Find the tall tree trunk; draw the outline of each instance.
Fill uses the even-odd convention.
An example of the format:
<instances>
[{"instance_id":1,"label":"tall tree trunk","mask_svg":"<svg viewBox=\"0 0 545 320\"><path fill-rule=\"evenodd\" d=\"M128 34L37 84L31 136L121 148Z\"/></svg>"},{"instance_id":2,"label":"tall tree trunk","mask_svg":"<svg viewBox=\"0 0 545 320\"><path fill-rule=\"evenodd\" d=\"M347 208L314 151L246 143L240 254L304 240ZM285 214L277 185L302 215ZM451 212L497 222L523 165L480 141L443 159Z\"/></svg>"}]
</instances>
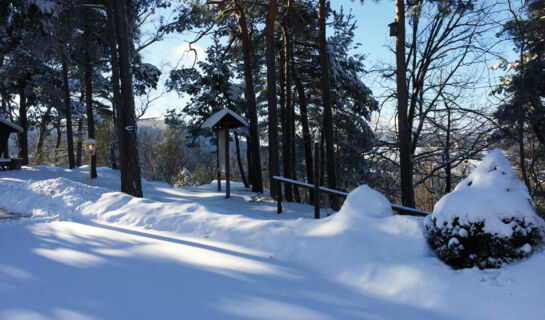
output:
<instances>
[{"instance_id":1,"label":"tall tree trunk","mask_svg":"<svg viewBox=\"0 0 545 320\"><path fill-rule=\"evenodd\" d=\"M249 145L250 147L250 139L249 135L246 135L246 145L247 151L246 149L246 154L248 166L248 180L250 184L252 184L253 178L253 171L249 168L251 168L253 163L252 160L252 155Z\"/></svg>"},{"instance_id":2,"label":"tall tree trunk","mask_svg":"<svg viewBox=\"0 0 545 320\"><path fill-rule=\"evenodd\" d=\"M292 102L290 107L291 111L291 117L290 115L291 124L290 131L291 135L290 139L291 145L290 143L291 161L292 161L291 166L292 173L291 175L294 180L297 180L297 174L296 169L297 171L296 148L296 133L295 110L295 106L293 102ZM293 188L294 196L294 201L300 203L301 199L298 188L295 184ZM288 73L291 74L291 66L292 60L290 57L290 66L288 66ZM290 52L290 56L294 53Z\"/></svg>"},{"instance_id":3,"label":"tall tree trunk","mask_svg":"<svg viewBox=\"0 0 545 320\"><path fill-rule=\"evenodd\" d=\"M525 83L524 79L523 79L519 88L518 96L518 129L519 151L521 174L524 182L529 191L531 190L530 182L528 176L526 165L526 158L524 140L524 127L526 118L525 109L525 101L526 95L524 83ZM519 72L523 78L525 75L525 60L524 62L525 40L524 34L525 33L521 32L522 37L521 41L521 45L519 58L521 71Z\"/></svg>"},{"instance_id":4,"label":"tall tree trunk","mask_svg":"<svg viewBox=\"0 0 545 320\"><path fill-rule=\"evenodd\" d=\"M294 180L297 180L297 174L296 145L295 122L295 113L294 106L292 103L292 107L291 109L292 113L291 118L291 140L290 138L291 143L290 148L291 146L291 158L292 162L291 167L292 172L291 175ZM301 197L299 193L299 189L295 184L293 188L294 197L294 201L300 203L301 203Z\"/></svg>"},{"instance_id":5,"label":"tall tree trunk","mask_svg":"<svg viewBox=\"0 0 545 320\"><path fill-rule=\"evenodd\" d=\"M57 133L56 137L55 152L54 163L57 164L59 159L60 148L62 139L62 132L61 125L60 121L55 124L55 128Z\"/></svg>"},{"instance_id":6,"label":"tall tree trunk","mask_svg":"<svg viewBox=\"0 0 545 320\"><path fill-rule=\"evenodd\" d=\"M449 107L447 107L447 126L445 146L444 159L445 163L446 161L445 173L446 171L445 185L445 189L444 193L446 194L450 192L452 188L452 169L450 155L450 146L451 124L451 111Z\"/></svg>"},{"instance_id":7,"label":"tall tree trunk","mask_svg":"<svg viewBox=\"0 0 545 320\"><path fill-rule=\"evenodd\" d=\"M90 60L89 45L89 36L87 35L86 40L84 56L84 75L86 106L87 119L88 135L88 139L95 139L94 117L92 103L92 68ZM91 174L92 178L97 178L96 163L96 153L91 156ZM90 33L86 29L87 34Z\"/></svg>"},{"instance_id":8,"label":"tall tree trunk","mask_svg":"<svg viewBox=\"0 0 545 320\"><path fill-rule=\"evenodd\" d=\"M272 176L277 176L280 174L279 167L279 162L278 131L277 99L276 94L276 76L274 26L277 9L276 0L269 0L266 22L266 52L267 74L267 90L268 112L268 131L269 145L268 149L269 161L269 179L271 196L275 199L278 195L280 183L274 180ZM235 132L235 136L237 139L237 147L238 145L238 138Z\"/></svg>"},{"instance_id":9,"label":"tall tree trunk","mask_svg":"<svg viewBox=\"0 0 545 320\"><path fill-rule=\"evenodd\" d=\"M82 138L83 134L83 119L80 117L78 120L78 137L76 151L76 165L77 167L81 167L82 163L82 153L83 149L81 136Z\"/></svg>"},{"instance_id":10,"label":"tall tree trunk","mask_svg":"<svg viewBox=\"0 0 545 320\"><path fill-rule=\"evenodd\" d=\"M26 85L26 80L19 80L18 86L19 100L19 113L20 125L24 131L18 134L19 138L19 156L22 160L22 165L29 165L28 144L28 131L27 110L25 89Z\"/></svg>"},{"instance_id":11,"label":"tall tree trunk","mask_svg":"<svg viewBox=\"0 0 545 320\"><path fill-rule=\"evenodd\" d=\"M320 177L319 184L321 185L325 185L325 151L324 134L322 134L320 138L321 139L320 144L320 170Z\"/></svg>"},{"instance_id":12,"label":"tall tree trunk","mask_svg":"<svg viewBox=\"0 0 545 320\"><path fill-rule=\"evenodd\" d=\"M119 62L119 77L121 85L121 97L115 100L122 103L117 114L120 161L121 181L121 191L137 197L142 197L141 173L137 145L137 127L133 92L132 77L130 62L128 26L126 11L127 13L125 1L116 1L108 0L107 4L109 8L108 12L111 20L112 12L114 21L109 22L115 31L118 46ZM113 70L116 59L115 50L112 50L112 68Z\"/></svg>"},{"instance_id":13,"label":"tall tree trunk","mask_svg":"<svg viewBox=\"0 0 545 320\"><path fill-rule=\"evenodd\" d=\"M415 207L414 189L412 179L412 164L410 156L410 135L407 116L408 100L408 95L406 77L405 44L405 7L404 0L396 0L396 18L397 26L396 49L396 64L397 68L396 75L398 110L398 133L400 161L401 193L402 205L409 207Z\"/></svg>"},{"instance_id":14,"label":"tall tree trunk","mask_svg":"<svg viewBox=\"0 0 545 320\"><path fill-rule=\"evenodd\" d=\"M321 76L322 87L323 113L323 127L325 139L326 149L327 180L329 189L337 189L336 173L335 158L333 140L333 129L332 112L330 92L329 74L326 37L326 0L319 0L318 24L319 28L319 49ZM331 207L335 210L339 210L339 203L337 197L330 195L330 201Z\"/></svg>"},{"instance_id":15,"label":"tall tree trunk","mask_svg":"<svg viewBox=\"0 0 545 320\"><path fill-rule=\"evenodd\" d=\"M71 106L70 95L70 91L68 79L68 70L66 58L64 51L64 47L61 42L61 49L63 50L61 53L62 69L63 81L64 99L65 109L66 125L67 147L68 156L69 164L69 168L72 169L75 167L74 146L73 140L72 121Z\"/></svg>"},{"instance_id":16,"label":"tall tree trunk","mask_svg":"<svg viewBox=\"0 0 545 320\"><path fill-rule=\"evenodd\" d=\"M285 122L286 134L284 140L285 146L283 149L285 156L285 165L286 177L296 179L295 152L295 117L294 106L292 100L292 79L291 69L293 50L291 38L291 18L292 1L288 0L286 4L285 14L282 19L281 27L282 31L284 47L284 66L283 70L285 85L285 107L284 109L286 113ZM297 186L293 185L293 200L300 203L300 196L298 192Z\"/></svg>"},{"instance_id":17,"label":"tall tree trunk","mask_svg":"<svg viewBox=\"0 0 545 320\"><path fill-rule=\"evenodd\" d=\"M252 178L252 191L262 193L263 191L262 173L260 153L260 146L258 130L257 108L252 73L252 69L250 45L246 20L244 9L240 5L237 0L233 0L236 15L238 19L239 29L239 36L242 43L244 66L245 95L248 105L248 111L250 123L250 146L252 157L252 166L249 170L253 171Z\"/></svg>"},{"instance_id":18,"label":"tall tree trunk","mask_svg":"<svg viewBox=\"0 0 545 320\"><path fill-rule=\"evenodd\" d=\"M296 178L293 176L292 159L292 116L291 85L290 64L291 42L289 32L289 17L291 4L291 0L287 0L286 12L282 20L281 28L283 39L283 71L282 69L284 83L282 84L284 89L284 101L283 112L284 114L282 126L282 134L283 142L282 144L283 154L284 177L288 178ZM293 191L291 186L286 186L286 201L293 201Z\"/></svg>"},{"instance_id":19,"label":"tall tree trunk","mask_svg":"<svg viewBox=\"0 0 545 320\"><path fill-rule=\"evenodd\" d=\"M281 65L279 72L280 76L280 118L282 133L282 176L287 178L291 178L291 174L292 172L290 168L291 163L290 159L289 136L288 113L286 107L286 85L284 69L284 62L285 56L284 51L280 57ZM284 199L289 202L293 202L293 189L291 184L284 184Z\"/></svg>"},{"instance_id":20,"label":"tall tree trunk","mask_svg":"<svg viewBox=\"0 0 545 320\"><path fill-rule=\"evenodd\" d=\"M51 118L50 115L51 111L51 107L48 107L43 115L38 129L39 129L38 141L37 142L34 160L35 164L41 165L46 163L44 161L43 147L45 139L47 135L47 126L49 123Z\"/></svg>"},{"instance_id":21,"label":"tall tree trunk","mask_svg":"<svg viewBox=\"0 0 545 320\"><path fill-rule=\"evenodd\" d=\"M303 85L296 69L292 63L292 72L296 90L297 90L301 121L303 133L303 140L305 156L306 173L307 179L307 183L314 184L313 171L312 137L311 137L308 119L308 108L305 94ZM313 191L309 189L309 198L311 203L313 203L314 195Z\"/></svg>"},{"instance_id":22,"label":"tall tree trunk","mask_svg":"<svg viewBox=\"0 0 545 320\"><path fill-rule=\"evenodd\" d=\"M238 134L235 130L234 134L236 147L236 153L237 161L242 180L243 180L244 185L247 189L250 186L246 177L242 163L241 156L239 140Z\"/></svg>"},{"instance_id":23,"label":"tall tree trunk","mask_svg":"<svg viewBox=\"0 0 545 320\"><path fill-rule=\"evenodd\" d=\"M77 167L81 167L82 163L82 155L83 147L82 143L83 135L83 119L81 114L78 120L77 136L78 136L76 147L76 165ZM80 97L79 101L81 105L84 105L85 99L85 91L83 87L82 86L80 93Z\"/></svg>"}]
</instances>

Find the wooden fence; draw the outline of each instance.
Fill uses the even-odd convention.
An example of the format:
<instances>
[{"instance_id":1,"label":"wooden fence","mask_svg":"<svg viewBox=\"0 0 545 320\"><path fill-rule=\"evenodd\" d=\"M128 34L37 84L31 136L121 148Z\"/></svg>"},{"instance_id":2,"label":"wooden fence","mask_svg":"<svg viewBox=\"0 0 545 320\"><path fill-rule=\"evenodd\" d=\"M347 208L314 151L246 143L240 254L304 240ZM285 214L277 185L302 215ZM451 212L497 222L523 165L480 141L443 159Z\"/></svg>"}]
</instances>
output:
<instances>
[{"instance_id":1,"label":"wooden fence","mask_svg":"<svg viewBox=\"0 0 545 320\"><path fill-rule=\"evenodd\" d=\"M348 192L336 190L325 187L319 185L319 178L318 180L320 170L319 163L319 143L315 143L314 148L314 179L315 183L311 184L279 176L273 176L273 179L279 182L279 183L290 184L305 188L312 189L314 196L314 215L315 219L320 219L320 193L324 193L347 198ZM424 216L431 214L432 213L395 204L391 204L392 209L403 215ZM282 214L282 192L279 184L279 193L277 199L277 212Z\"/></svg>"}]
</instances>

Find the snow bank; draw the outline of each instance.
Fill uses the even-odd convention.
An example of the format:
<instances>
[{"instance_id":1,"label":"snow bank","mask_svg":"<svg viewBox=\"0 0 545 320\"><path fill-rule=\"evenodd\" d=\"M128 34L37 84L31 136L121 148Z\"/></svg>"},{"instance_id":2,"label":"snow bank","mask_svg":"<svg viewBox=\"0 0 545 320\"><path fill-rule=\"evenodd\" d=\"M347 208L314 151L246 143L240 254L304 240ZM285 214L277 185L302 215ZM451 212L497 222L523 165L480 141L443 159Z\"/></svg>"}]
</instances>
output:
<instances>
[{"instance_id":1,"label":"snow bank","mask_svg":"<svg viewBox=\"0 0 545 320\"><path fill-rule=\"evenodd\" d=\"M392 215L390 204L384 196L367 186L361 186L350 193L339 212L323 219L314 220L312 206L284 203L285 214L277 215L275 202L257 200L239 184L232 183L232 197L225 200L223 194L215 191L216 185L174 189L164 183L143 181L145 199L134 198L119 192L119 172L104 168L98 168L99 178L93 181L93 188L86 185L87 169L68 170L49 167L26 167L19 172L9 171L0 173L0 193L10 196L1 198L0 207L15 213L33 213L35 221L43 222L59 220L89 221L96 225L111 225L140 230L142 234L168 231L187 236L235 245L257 251L268 260L288 262L322 278L340 283L363 295L428 311L438 312L436 318L493 319L510 318L543 319L545 312L542 306L544 281L542 276L545 254L539 253L519 264L506 266L498 270L467 269L454 271L436 258L423 235L423 220L417 217ZM486 180L492 187L500 184L482 175L472 181L472 187L482 185ZM9 223L27 223L28 219ZM462 185L455 190L465 190Z\"/></svg>"},{"instance_id":2,"label":"snow bank","mask_svg":"<svg viewBox=\"0 0 545 320\"><path fill-rule=\"evenodd\" d=\"M389 284L394 287L403 286L405 279L388 275L396 272L397 268L390 269L383 266L392 260L414 261L414 257L431 256L430 251L422 234L421 221L415 217L393 216L389 202L383 195L365 185L359 187L350 193L340 211L334 215L318 220L303 217L286 219L288 214L276 215L274 203L264 203L247 207L251 197L235 196L241 186L232 183L232 198L213 205L207 204L206 196L196 202L176 201L168 203L136 198L101 187L90 187L66 178L47 179L52 175L43 175L39 169L37 173L45 179L40 181L31 180L13 183L0 180L0 187L13 196L9 202L4 202L0 205L11 212L32 213L35 220L67 220L76 221L89 220L96 222L163 231L170 231L232 243L264 252L272 258L308 266L331 276L337 280L367 291L381 286L384 279L390 278ZM159 198L158 189L168 194L176 190L166 185L143 181L145 196ZM99 178L95 183L104 186L114 186L113 179L118 177L99 167ZM367 280L357 285L351 278L363 272L369 274ZM418 296L423 302L429 299L412 291L403 293L403 300ZM193 190L214 190L217 185L204 185ZM297 208L309 211L309 218L312 214L312 206L301 206ZM56 174L65 176L70 173L52 168ZM259 217L259 211L270 207L271 211ZM379 294L393 295L391 291ZM83 173L80 181L86 181ZM424 283L418 286L429 286Z\"/></svg>"}]
</instances>

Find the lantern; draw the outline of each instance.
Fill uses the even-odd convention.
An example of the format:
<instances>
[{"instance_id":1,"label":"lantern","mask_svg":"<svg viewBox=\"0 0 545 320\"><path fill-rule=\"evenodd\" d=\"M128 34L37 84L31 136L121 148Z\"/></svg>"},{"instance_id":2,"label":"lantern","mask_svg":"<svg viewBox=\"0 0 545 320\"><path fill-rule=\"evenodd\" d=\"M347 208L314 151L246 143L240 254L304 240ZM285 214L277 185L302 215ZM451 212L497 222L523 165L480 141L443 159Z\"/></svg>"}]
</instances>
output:
<instances>
[{"instance_id":1,"label":"lantern","mask_svg":"<svg viewBox=\"0 0 545 320\"><path fill-rule=\"evenodd\" d=\"M94 139L88 139L83 142L87 147L89 154L89 176L88 185L91 185L92 173L92 156L96 154L96 147L97 141Z\"/></svg>"}]
</instances>

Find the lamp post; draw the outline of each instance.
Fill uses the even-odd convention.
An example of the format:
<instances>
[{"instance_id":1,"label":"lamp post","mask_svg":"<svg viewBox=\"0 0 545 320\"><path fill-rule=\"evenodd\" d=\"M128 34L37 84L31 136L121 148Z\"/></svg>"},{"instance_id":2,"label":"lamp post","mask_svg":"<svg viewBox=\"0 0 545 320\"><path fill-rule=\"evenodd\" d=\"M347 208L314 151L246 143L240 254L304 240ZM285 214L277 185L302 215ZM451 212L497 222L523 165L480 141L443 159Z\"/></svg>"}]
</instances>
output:
<instances>
[{"instance_id":1,"label":"lamp post","mask_svg":"<svg viewBox=\"0 0 545 320\"><path fill-rule=\"evenodd\" d=\"M91 186L92 174L92 169L91 171L92 165L92 156L95 155L96 145L97 141L94 139L89 139L84 141L84 144L86 144L89 152L89 176L88 185Z\"/></svg>"}]
</instances>

